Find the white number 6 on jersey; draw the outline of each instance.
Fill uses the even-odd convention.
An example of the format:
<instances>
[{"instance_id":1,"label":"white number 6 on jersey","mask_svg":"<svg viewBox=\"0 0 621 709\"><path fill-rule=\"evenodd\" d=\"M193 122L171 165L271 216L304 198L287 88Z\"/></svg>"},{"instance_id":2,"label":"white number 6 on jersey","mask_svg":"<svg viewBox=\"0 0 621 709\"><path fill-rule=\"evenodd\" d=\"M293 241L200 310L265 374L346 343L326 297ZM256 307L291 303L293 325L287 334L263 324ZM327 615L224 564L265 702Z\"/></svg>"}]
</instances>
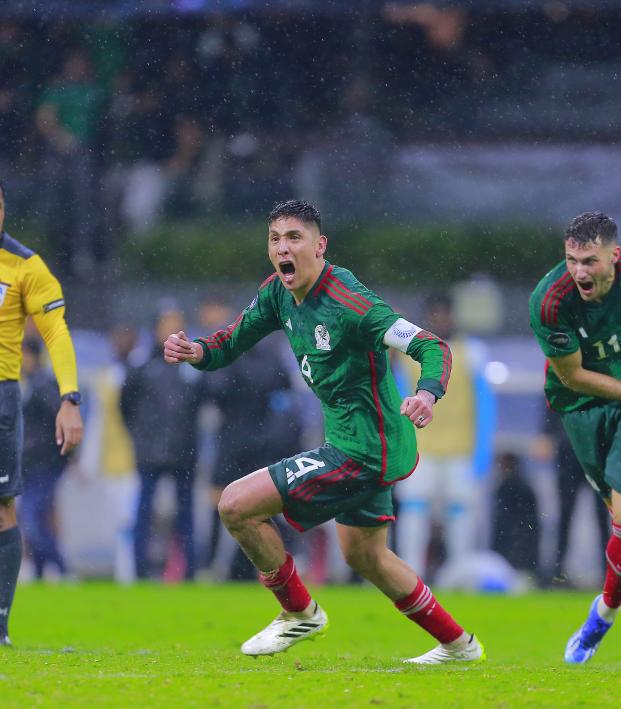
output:
<instances>
[{"instance_id":1,"label":"white number 6 on jersey","mask_svg":"<svg viewBox=\"0 0 621 709\"><path fill-rule=\"evenodd\" d=\"M310 363L308 361L308 355L304 355L300 366L302 374L307 377L311 384L314 383L312 376Z\"/></svg>"}]
</instances>

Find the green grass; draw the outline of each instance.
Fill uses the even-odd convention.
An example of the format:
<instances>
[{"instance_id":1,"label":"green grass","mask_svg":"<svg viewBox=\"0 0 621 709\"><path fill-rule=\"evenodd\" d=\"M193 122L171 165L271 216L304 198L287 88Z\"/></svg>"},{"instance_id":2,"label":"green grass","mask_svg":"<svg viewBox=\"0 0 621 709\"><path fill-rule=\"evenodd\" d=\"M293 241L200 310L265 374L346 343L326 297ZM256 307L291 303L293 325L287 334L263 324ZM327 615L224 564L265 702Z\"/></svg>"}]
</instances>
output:
<instances>
[{"instance_id":1,"label":"green grass","mask_svg":"<svg viewBox=\"0 0 621 709\"><path fill-rule=\"evenodd\" d=\"M618 674L621 669L621 644L614 629L593 661L585 667L564 667L561 657L566 639L582 621L593 595L574 593L538 593L521 597L439 594L440 599L467 628L476 632L486 645L489 661L480 666L419 668L402 665L399 659L424 652L436 643L395 611L380 593L369 587L337 587L317 589L315 594L330 616L331 626L325 638L299 644L283 655L254 659L241 656L238 645L266 624L279 611L271 595L256 584L166 586L142 585L128 588L91 583L53 586L36 585L19 587L12 616L11 633L15 648L0 651L0 707L245 707L259 709L283 707L481 707L592 707L618 706Z\"/></svg>"}]
</instances>

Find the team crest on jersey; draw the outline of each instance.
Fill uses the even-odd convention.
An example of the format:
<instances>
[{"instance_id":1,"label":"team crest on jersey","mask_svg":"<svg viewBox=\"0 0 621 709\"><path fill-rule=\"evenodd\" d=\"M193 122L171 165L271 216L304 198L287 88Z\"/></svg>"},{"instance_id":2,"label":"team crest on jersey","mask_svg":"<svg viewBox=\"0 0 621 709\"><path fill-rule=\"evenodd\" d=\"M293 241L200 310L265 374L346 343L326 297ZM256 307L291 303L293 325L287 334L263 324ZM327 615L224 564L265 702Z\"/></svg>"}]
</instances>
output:
<instances>
[{"instance_id":1,"label":"team crest on jersey","mask_svg":"<svg viewBox=\"0 0 621 709\"><path fill-rule=\"evenodd\" d=\"M9 287L9 284L4 283L0 282L0 307L4 302L4 300Z\"/></svg>"},{"instance_id":2,"label":"team crest on jersey","mask_svg":"<svg viewBox=\"0 0 621 709\"><path fill-rule=\"evenodd\" d=\"M315 331L316 347L320 350L331 351L330 341L330 337L329 333L325 324L321 324L316 326Z\"/></svg>"}]
</instances>

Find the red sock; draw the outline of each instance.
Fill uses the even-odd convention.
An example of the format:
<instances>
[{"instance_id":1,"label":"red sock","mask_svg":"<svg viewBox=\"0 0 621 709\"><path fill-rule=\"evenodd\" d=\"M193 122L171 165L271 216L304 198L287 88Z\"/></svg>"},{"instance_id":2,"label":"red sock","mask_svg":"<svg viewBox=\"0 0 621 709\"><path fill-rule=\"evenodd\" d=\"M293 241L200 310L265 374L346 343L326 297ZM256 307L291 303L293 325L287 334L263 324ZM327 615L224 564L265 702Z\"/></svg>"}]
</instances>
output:
<instances>
[{"instance_id":1,"label":"red sock","mask_svg":"<svg viewBox=\"0 0 621 709\"><path fill-rule=\"evenodd\" d=\"M268 573L259 572L259 580L265 587L272 591L280 603L284 610L292 612L300 612L306 609L311 601L311 596L298 575L293 558L289 553L287 553L285 562L278 570Z\"/></svg>"},{"instance_id":2,"label":"red sock","mask_svg":"<svg viewBox=\"0 0 621 709\"><path fill-rule=\"evenodd\" d=\"M607 568L603 591L603 599L605 604L611 608L618 608L621 604L621 525L612 524L612 534L608 542L606 549Z\"/></svg>"},{"instance_id":3,"label":"red sock","mask_svg":"<svg viewBox=\"0 0 621 709\"><path fill-rule=\"evenodd\" d=\"M441 643L445 644L452 642L461 636L464 631L442 607L437 601L430 590L419 578L415 589L410 595L395 602L397 609L429 633Z\"/></svg>"}]
</instances>

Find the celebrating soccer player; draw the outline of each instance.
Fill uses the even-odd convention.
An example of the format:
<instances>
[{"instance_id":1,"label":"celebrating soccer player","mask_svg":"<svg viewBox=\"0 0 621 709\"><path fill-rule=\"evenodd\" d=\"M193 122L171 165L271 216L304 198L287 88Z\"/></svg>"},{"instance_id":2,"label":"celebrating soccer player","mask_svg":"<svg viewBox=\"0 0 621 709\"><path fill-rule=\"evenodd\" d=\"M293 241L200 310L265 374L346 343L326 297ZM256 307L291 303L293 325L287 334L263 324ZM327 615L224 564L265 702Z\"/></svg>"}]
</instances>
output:
<instances>
[{"instance_id":1,"label":"celebrating soccer player","mask_svg":"<svg viewBox=\"0 0 621 709\"><path fill-rule=\"evenodd\" d=\"M565 650L565 661L569 663L585 663L594 655L602 639L612 625L621 602L621 378L621 288L619 272L620 247L615 221L600 212L586 212L574 218L565 232L565 259L542 278L530 298L530 322L538 341L550 365L546 370L545 393L550 406L560 412L563 424L588 481L608 506L612 519L612 532L606 548L607 567L603 592L594 599L584 625L570 637Z\"/></svg>"},{"instance_id":2,"label":"celebrating soccer player","mask_svg":"<svg viewBox=\"0 0 621 709\"><path fill-rule=\"evenodd\" d=\"M259 571L261 583L272 591L284 609L273 622L242 645L244 655L271 655L324 631L329 619L304 586L271 518L282 512L291 525L302 532L335 517L341 549L350 567L376 585L398 609L441 643L429 652L405 662L436 664L455 661L477 662L486 659L482 645L444 610L421 579L387 547L387 523L394 520L391 485L413 473L418 458L414 427L423 428L432 421L434 403L444 395L451 369L451 354L446 343L404 319L346 270L330 264L324 258L327 245L318 210L302 200L276 204L268 219L268 253L276 272L263 283L251 304L225 329L191 342L182 331L167 337L164 356L168 363L188 362L200 369L212 370L225 366L271 332L281 328L288 338L305 380L321 401L325 418L326 444L257 470L228 486L223 493L218 508L223 522ZM415 395L400 400L388 363L387 347L403 351L421 363L422 373Z\"/></svg>"},{"instance_id":3,"label":"celebrating soccer player","mask_svg":"<svg viewBox=\"0 0 621 709\"><path fill-rule=\"evenodd\" d=\"M64 317L65 305L61 287L40 257L3 231L5 208L4 190L0 185L0 645L9 646L8 621L21 562L22 546L16 515L14 498L22 492L21 455L23 432L22 412L19 384L22 343L26 316L31 315L48 349L61 394L61 404L56 419L56 441L63 455L69 453L81 440L83 427L79 410L80 396L78 391L76 362L73 345Z\"/></svg>"}]
</instances>

